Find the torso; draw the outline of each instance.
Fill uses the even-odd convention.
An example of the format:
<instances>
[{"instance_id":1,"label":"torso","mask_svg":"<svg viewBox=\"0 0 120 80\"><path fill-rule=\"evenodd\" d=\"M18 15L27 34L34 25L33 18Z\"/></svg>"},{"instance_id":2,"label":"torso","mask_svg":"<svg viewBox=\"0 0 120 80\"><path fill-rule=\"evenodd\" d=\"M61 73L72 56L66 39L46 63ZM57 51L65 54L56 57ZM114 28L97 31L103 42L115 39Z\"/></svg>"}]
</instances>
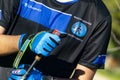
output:
<instances>
[{"instance_id":1,"label":"torso","mask_svg":"<svg viewBox=\"0 0 120 80\"><path fill-rule=\"evenodd\" d=\"M96 23L96 15L98 14L96 12L93 14L92 10L93 10L94 5L92 6L89 4L89 2L85 2L83 0L78 0L79 1L73 4L61 4L57 2L55 0L21 0L21 3L18 11L18 15L20 15L20 16L17 16L16 21L13 27L14 27L12 31L9 31L10 33L9 34L22 34L22 33L28 33L29 34L45 30L49 30L49 29L56 29L63 32L66 32L69 35L65 38L62 39L62 43L52 52L50 57L47 58L43 58L43 60L40 61L38 64L37 67L39 67L41 72L42 71L44 74L48 74L53 76L58 76L58 77L69 77L77 63L79 61L80 55L82 54L81 51L82 51L82 49L79 51L81 54L78 54L76 55L74 52L76 48L78 47L78 45L82 44L82 42L84 42L85 39L85 40L87 35L92 32L93 29L95 28L96 24L93 24ZM48 66L47 68L43 66ZM85 1L89 1L89 0L85 0ZM84 46L79 48L83 48ZM74 56L77 56L77 57L74 57Z\"/></svg>"}]
</instances>

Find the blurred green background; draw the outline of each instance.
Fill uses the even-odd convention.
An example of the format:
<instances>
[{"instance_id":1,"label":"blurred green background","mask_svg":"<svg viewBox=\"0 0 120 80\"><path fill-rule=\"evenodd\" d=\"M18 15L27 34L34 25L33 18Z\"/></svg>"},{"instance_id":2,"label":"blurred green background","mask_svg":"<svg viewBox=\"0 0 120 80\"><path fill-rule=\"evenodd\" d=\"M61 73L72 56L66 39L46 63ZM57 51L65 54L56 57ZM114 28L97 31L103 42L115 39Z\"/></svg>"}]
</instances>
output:
<instances>
[{"instance_id":1,"label":"blurred green background","mask_svg":"<svg viewBox=\"0 0 120 80\"><path fill-rule=\"evenodd\" d=\"M107 59L106 61L105 70L98 70L97 73L98 74L104 75L103 76L108 78L108 80L120 80L120 0L103 0L103 1L110 12L110 13L112 17L112 25L111 38L109 44L108 51L107 49L108 53Z\"/></svg>"}]
</instances>

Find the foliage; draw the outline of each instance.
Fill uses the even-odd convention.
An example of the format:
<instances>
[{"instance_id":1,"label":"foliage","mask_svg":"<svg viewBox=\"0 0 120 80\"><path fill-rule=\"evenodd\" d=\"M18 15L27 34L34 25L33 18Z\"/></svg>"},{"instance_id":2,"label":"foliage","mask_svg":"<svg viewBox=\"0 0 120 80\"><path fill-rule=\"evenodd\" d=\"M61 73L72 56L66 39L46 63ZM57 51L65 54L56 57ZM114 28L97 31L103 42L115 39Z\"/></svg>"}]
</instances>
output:
<instances>
[{"instance_id":1,"label":"foliage","mask_svg":"<svg viewBox=\"0 0 120 80\"><path fill-rule=\"evenodd\" d=\"M120 74L119 76L120 72L119 73L115 73L114 71L114 73L106 70L99 70L97 71L100 75L101 74L107 77L108 79L109 80L120 80Z\"/></svg>"},{"instance_id":2,"label":"foliage","mask_svg":"<svg viewBox=\"0 0 120 80\"><path fill-rule=\"evenodd\" d=\"M120 26L120 0L103 0L103 1L110 12L110 13L112 17L112 29L111 38L109 44L108 53L114 56L115 58L116 56L120 58L120 52L119 54L120 50L120 28L119 30Z\"/></svg>"},{"instance_id":3,"label":"foliage","mask_svg":"<svg viewBox=\"0 0 120 80\"><path fill-rule=\"evenodd\" d=\"M120 5L120 0L103 0L105 4L109 10L112 16L112 28L113 32L115 32L117 36L117 38L118 36L120 40L120 35L119 37L120 33L120 28L119 30L120 24L120 7L119 9ZM109 2L108 3L108 1L109 1Z\"/></svg>"}]
</instances>

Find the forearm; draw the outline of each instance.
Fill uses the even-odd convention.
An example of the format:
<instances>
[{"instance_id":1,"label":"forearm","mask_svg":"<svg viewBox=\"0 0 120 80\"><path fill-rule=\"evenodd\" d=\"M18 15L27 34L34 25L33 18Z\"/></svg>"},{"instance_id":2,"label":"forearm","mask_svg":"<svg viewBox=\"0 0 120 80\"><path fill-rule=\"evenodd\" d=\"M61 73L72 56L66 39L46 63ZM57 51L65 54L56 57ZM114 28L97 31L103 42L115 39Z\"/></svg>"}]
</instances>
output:
<instances>
[{"instance_id":1,"label":"forearm","mask_svg":"<svg viewBox=\"0 0 120 80\"><path fill-rule=\"evenodd\" d=\"M72 77L72 78L76 78L80 80L93 80L93 78L96 72L96 69L92 69L82 65L78 64L76 67L75 71Z\"/></svg>"},{"instance_id":2,"label":"forearm","mask_svg":"<svg viewBox=\"0 0 120 80\"><path fill-rule=\"evenodd\" d=\"M2 35L1 33L0 38L0 55L7 55L12 53L18 51L18 45L19 37L21 36L16 36L6 35Z\"/></svg>"},{"instance_id":3,"label":"forearm","mask_svg":"<svg viewBox=\"0 0 120 80\"><path fill-rule=\"evenodd\" d=\"M50 79L51 80L93 80L93 78L96 72L96 69L91 69L84 66L78 64L73 74L72 78L68 79L64 78L58 78ZM45 80L47 80L46 78ZM49 79L48 79L48 80L49 80Z\"/></svg>"}]
</instances>

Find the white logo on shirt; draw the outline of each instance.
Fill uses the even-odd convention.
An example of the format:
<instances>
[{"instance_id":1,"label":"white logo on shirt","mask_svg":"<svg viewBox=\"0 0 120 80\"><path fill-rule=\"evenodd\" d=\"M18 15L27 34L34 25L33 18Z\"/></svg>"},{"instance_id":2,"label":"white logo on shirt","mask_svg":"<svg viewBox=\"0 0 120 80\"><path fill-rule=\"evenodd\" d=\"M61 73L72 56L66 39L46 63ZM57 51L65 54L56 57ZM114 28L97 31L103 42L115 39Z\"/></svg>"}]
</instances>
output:
<instances>
[{"instance_id":1,"label":"white logo on shirt","mask_svg":"<svg viewBox=\"0 0 120 80\"><path fill-rule=\"evenodd\" d=\"M27 3L24 3L24 6L29 8L33 10L35 10L39 12L41 12L41 9L38 8L31 5Z\"/></svg>"}]
</instances>

